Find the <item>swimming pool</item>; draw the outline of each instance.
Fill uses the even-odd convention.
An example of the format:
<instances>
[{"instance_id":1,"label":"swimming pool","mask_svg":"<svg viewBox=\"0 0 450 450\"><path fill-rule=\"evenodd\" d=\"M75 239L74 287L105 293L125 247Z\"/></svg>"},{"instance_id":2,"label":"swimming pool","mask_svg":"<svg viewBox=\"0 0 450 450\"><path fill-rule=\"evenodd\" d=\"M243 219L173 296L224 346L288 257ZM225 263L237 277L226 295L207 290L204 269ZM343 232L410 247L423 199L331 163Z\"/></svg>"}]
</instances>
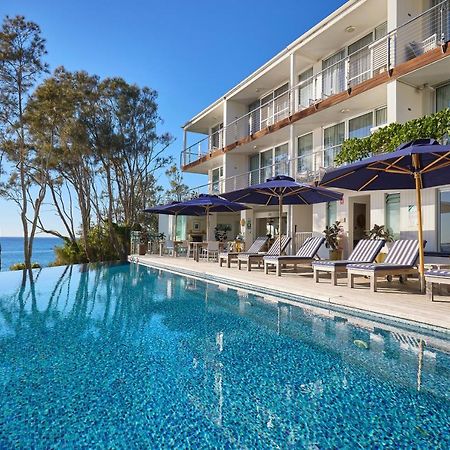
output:
<instances>
[{"instance_id":1,"label":"swimming pool","mask_svg":"<svg viewBox=\"0 0 450 450\"><path fill-rule=\"evenodd\" d=\"M18 272L0 273L0 447L43 448L55 447L144 448L172 447L181 448L383 448L450 448L450 356L445 347L438 349L430 339L358 320L336 315L329 311L268 301L251 294L132 264L106 266L67 266L33 272L33 285Z\"/></svg>"}]
</instances>

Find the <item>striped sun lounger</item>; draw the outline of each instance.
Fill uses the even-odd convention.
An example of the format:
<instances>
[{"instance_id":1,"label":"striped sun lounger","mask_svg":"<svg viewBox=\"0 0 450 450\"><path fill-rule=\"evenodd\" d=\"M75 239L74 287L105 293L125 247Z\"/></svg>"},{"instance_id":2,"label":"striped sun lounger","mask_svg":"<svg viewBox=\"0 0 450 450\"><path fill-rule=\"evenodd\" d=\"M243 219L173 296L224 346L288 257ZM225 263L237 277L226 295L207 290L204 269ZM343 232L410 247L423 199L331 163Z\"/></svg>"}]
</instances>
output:
<instances>
[{"instance_id":1,"label":"striped sun lounger","mask_svg":"<svg viewBox=\"0 0 450 450\"><path fill-rule=\"evenodd\" d=\"M219 264L221 268L223 262L227 262L227 267L230 268L232 262L237 262L239 255L256 254L260 253L266 244L267 240L266 236L261 237L257 237L256 239L250 247L246 252L221 252L219 255Z\"/></svg>"},{"instance_id":2,"label":"striped sun lounger","mask_svg":"<svg viewBox=\"0 0 450 450\"><path fill-rule=\"evenodd\" d=\"M267 253L243 254L238 255L238 269L241 270L242 264L247 264L247 271L251 271L252 265L257 263L259 267L265 256L275 256L280 255L280 241L278 236ZM282 236L281 247L281 254L285 252L286 247L290 244L291 238L287 236Z\"/></svg>"},{"instance_id":3,"label":"striped sun lounger","mask_svg":"<svg viewBox=\"0 0 450 450\"><path fill-rule=\"evenodd\" d=\"M384 262L376 264L351 264L347 265L348 277L348 286L354 288L354 279L357 275L370 277L370 286L372 291L376 293L377 287L377 278L386 276L401 275L405 281L407 276L417 274L419 269L415 266L418 255L418 240L399 240L395 241Z\"/></svg>"},{"instance_id":4,"label":"striped sun lounger","mask_svg":"<svg viewBox=\"0 0 450 450\"><path fill-rule=\"evenodd\" d=\"M347 273L347 264L364 263L372 263L386 242L381 239L364 239L359 241L349 256L347 260L328 260L314 261L312 265L314 273L314 279L316 283L319 282L320 273L323 272L330 273L333 286L337 285L337 277L339 273Z\"/></svg>"},{"instance_id":5,"label":"striped sun lounger","mask_svg":"<svg viewBox=\"0 0 450 450\"><path fill-rule=\"evenodd\" d=\"M268 255L263 258L264 264L264 270L266 274L269 273L270 268L274 267L277 276L281 276L281 270L283 266L293 265L295 270L298 265L309 265L314 259L319 249L326 239L323 237L311 237L304 242L295 255Z\"/></svg>"}]
</instances>

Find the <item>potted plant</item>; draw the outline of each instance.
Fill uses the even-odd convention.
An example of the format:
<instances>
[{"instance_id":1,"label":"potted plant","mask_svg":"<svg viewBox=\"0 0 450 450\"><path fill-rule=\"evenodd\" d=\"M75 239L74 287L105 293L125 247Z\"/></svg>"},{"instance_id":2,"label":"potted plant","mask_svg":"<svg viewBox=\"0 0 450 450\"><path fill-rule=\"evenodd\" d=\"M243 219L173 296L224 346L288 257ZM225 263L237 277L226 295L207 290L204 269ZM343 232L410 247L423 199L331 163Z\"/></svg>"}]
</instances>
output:
<instances>
[{"instance_id":1,"label":"potted plant","mask_svg":"<svg viewBox=\"0 0 450 450\"><path fill-rule=\"evenodd\" d=\"M218 241L222 243L226 241L228 239L227 232L232 230L230 225L220 224L219 224L214 228L216 242L217 241Z\"/></svg>"},{"instance_id":2,"label":"potted plant","mask_svg":"<svg viewBox=\"0 0 450 450\"><path fill-rule=\"evenodd\" d=\"M372 229L368 231L367 235L369 239L384 239L387 245L394 241L394 237L390 230L386 229L384 225L379 225L375 224ZM386 253L380 253L376 256L376 263L383 263L386 257Z\"/></svg>"},{"instance_id":3,"label":"potted plant","mask_svg":"<svg viewBox=\"0 0 450 450\"><path fill-rule=\"evenodd\" d=\"M340 221L336 221L333 225L327 226L323 232L325 236L325 244L328 249L329 247L329 260L338 260L342 259L342 248L341 243L343 236L344 232L343 228L340 224Z\"/></svg>"}]
</instances>

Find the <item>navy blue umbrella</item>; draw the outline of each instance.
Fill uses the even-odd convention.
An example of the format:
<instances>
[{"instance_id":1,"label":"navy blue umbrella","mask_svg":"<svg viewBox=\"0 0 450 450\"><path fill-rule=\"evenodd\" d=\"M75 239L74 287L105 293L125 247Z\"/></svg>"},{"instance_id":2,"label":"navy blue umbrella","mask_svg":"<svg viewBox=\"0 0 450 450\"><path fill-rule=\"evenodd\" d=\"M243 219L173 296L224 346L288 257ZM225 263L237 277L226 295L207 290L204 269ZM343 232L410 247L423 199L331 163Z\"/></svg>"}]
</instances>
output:
<instances>
[{"instance_id":1,"label":"navy blue umbrella","mask_svg":"<svg viewBox=\"0 0 450 450\"><path fill-rule=\"evenodd\" d=\"M305 205L340 200L344 196L340 193L324 188L304 183L299 183L289 176L279 175L268 179L263 183L251 186L222 195L229 200L253 204L272 205L278 205L279 209L279 234L282 235L281 228L282 207L285 204L291 205L296 204ZM280 240L280 249L281 247L281 238Z\"/></svg>"},{"instance_id":2,"label":"navy blue umbrella","mask_svg":"<svg viewBox=\"0 0 450 450\"><path fill-rule=\"evenodd\" d=\"M369 158L328 171L321 180L321 185L360 191L398 189L416 189L416 202L418 218L419 270L423 285L424 259L421 201L421 189L450 183L450 145L440 145L435 139L421 139L402 144L394 152L382 154Z\"/></svg>"},{"instance_id":3,"label":"navy blue umbrella","mask_svg":"<svg viewBox=\"0 0 450 450\"><path fill-rule=\"evenodd\" d=\"M166 214L187 215L206 215L207 242L209 239L209 214L216 212L237 212L249 208L244 205L230 201L217 195L201 194L196 198L182 202L169 204L163 207Z\"/></svg>"}]
</instances>

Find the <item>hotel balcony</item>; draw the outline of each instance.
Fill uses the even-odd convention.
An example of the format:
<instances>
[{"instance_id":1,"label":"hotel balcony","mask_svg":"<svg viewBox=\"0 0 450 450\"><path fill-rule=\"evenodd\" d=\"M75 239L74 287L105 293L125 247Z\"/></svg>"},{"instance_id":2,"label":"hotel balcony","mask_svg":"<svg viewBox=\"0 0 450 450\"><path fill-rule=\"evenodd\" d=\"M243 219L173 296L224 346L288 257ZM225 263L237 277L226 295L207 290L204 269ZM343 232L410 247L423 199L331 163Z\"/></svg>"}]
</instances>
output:
<instances>
[{"instance_id":1,"label":"hotel balcony","mask_svg":"<svg viewBox=\"0 0 450 450\"><path fill-rule=\"evenodd\" d=\"M243 112L247 111L234 120L224 120L225 125L211 129L211 133L191 145L185 145L181 155L181 166L184 171L205 173L205 169L212 168L210 161L216 157L242 146L247 146L246 152L251 154L251 148L264 136L280 134L282 129L307 117L318 114L333 107L341 109L347 107L346 103L357 103L362 100L354 98L365 92L380 88L390 81L403 78L414 74L417 80L425 81L417 75L425 68L433 67L431 81L436 82L439 78L447 77L450 72L450 51L446 48L450 37L450 0L446 0L415 16L391 32L380 31L381 37L359 48L348 48L345 58L328 58L326 68L316 73L301 73L299 82L291 88L286 84L275 90L265 98L260 99L258 106L240 105ZM221 116L219 108L226 109L222 102L214 107L214 119ZM187 131L200 131L193 126ZM299 48L299 58L302 58L302 48Z\"/></svg>"},{"instance_id":2,"label":"hotel balcony","mask_svg":"<svg viewBox=\"0 0 450 450\"><path fill-rule=\"evenodd\" d=\"M267 165L247 171L228 177L221 177L192 189L196 193L221 194L253 185L265 182L267 178L278 175L288 175L300 182L305 182L310 183L318 180L327 167L332 166L334 159L341 146L314 151L309 154L290 159L286 155L279 160Z\"/></svg>"}]
</instances>

